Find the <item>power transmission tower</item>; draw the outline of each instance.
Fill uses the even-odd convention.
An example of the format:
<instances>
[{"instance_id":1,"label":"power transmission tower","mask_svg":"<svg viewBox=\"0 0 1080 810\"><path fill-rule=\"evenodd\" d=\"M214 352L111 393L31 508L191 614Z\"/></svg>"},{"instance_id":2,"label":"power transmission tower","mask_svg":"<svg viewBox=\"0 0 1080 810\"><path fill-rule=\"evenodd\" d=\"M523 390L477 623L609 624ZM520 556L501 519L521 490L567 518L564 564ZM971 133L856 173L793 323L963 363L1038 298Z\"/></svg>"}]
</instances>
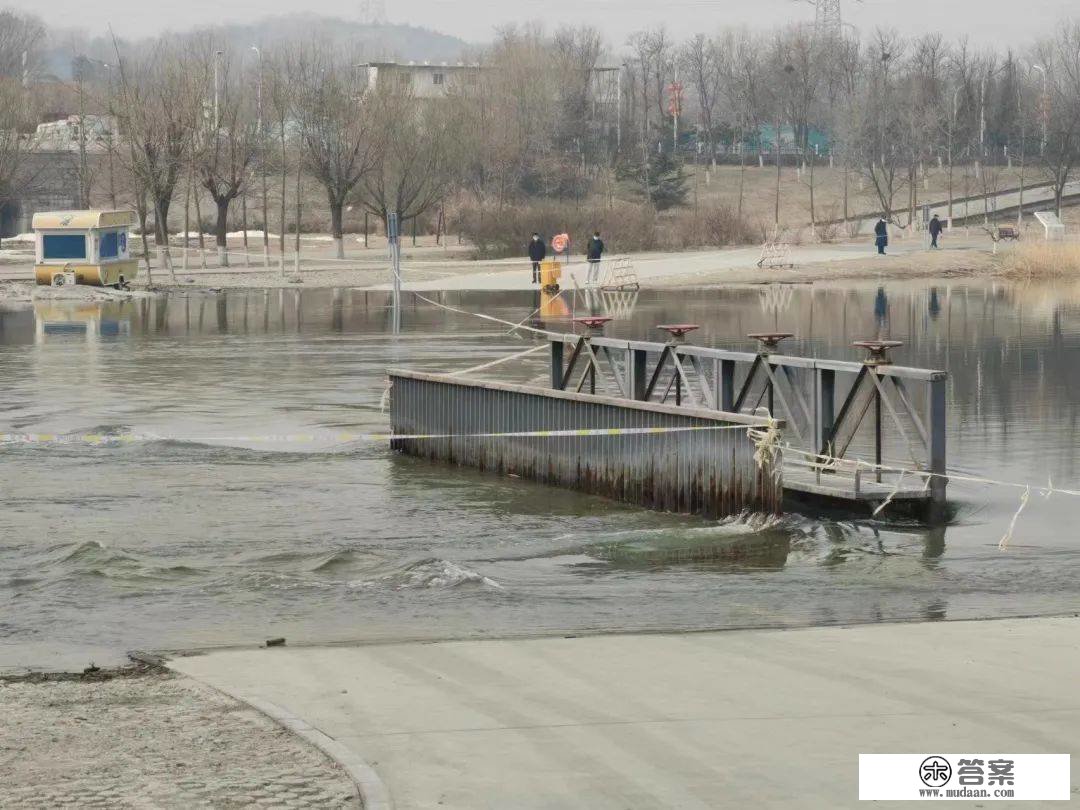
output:
<instances>
[{"instance_id":1,"label":"power transmission tower","mask_svg":"<svg viewBox=\"0 0 1080 810\"><path fill-rule=\"evenodd\" d=\"M816 8L815 19L815 33L822 38L834 38L840 36L842 29L841 0L813 0Z\"/></svg>"},{"instance_id":2,"label":"power transmission tower","mask_svg":"<svg viewBox=\"0 0 1080 810\"><path fill-rule=\"evenodd\" d=\"M370 25L381 25L386 24L387 20L385 0L361 0L359 12L360 20L363 24Z\"/></svg>"},{"instance_id":3,"label":"power transmission tower","mask_svg":"<svg viewBox=\"0 0 1080 810\"><path fill-rule=\"evenodd\" d=\"M814 33L816 38L826 40L841 37L843 26L841 10L841 0L798 0L802 2L807 2L815 7Z\"/></svg>"}]
</instances>

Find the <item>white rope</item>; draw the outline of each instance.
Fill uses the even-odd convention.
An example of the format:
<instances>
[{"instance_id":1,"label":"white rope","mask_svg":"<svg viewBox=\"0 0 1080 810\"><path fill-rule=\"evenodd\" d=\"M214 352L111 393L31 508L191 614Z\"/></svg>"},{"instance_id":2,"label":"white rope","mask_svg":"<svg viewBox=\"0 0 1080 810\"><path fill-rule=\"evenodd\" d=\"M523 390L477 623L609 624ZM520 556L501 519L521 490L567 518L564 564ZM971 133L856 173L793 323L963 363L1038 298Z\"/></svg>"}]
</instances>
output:
<instances>
[{"instance_id":1,"label":"white rope","mask_svg":"<svg viewBox=\"0 0 1080 810\"><path fill-rule=\"evenodd\" d=\"M898 493L903 482L906 471L902 471L898 479L895 486L884 501L873 511L872 516L876 517L892 502Z\"/></svg>"},{"instance_id":2,"label":"white rope","mask_svg":"<svg viewBox=\"0 0 1080 810\"><path fill-rule=\"evenodd\" d=\"M1031 493L1030 487L1027 487L1021 496L1019 507L1012 517L1007 531L998 544L1000 550L1007 550L1013 536L1017 521L1027 504Z\"/></svg>"},{"instance_id":3,"label":"white rope","mask_svg":"<svg viewBox=\"0 0 1080 810\"><path fill-rule=\"evenodd\" d=\"M561 334L550 330L546 330L519 324L492 316L473 312L443 304L428 298L416 292L411 293L420 300L437 307L453 312L491 321L515 328L520 329L547 336L560 337Z\"/></svg>"},{"instance_id":4,"label":"white rope","mask_svg":"<svg viewBox=\"0 0 1080 810\"><path fill-rule=\"evenodd\" d=\"M548 344L541 344L523 351L504 357L473 367L450 372L447 376L453 376L467 374L488 368L513 360L518 359L537 352L548 349Z\"/></svg>"},{"instance_id":5,"label":"white rope","mask_svg":"<svg viewBox=\"0 0 1080 810\"><path fill-rule=\"evenodd\" d=\"M772 465L774 479L778 480L781 474L782 468L781 451L782 453L781 434L778 421L765 409L757 409L765 414L754 413L767 421L763 427L752 427L748 429L748 433L755 447L754 460L760 470L767 464Z\"/></svg>"},{"instance_id":6,"label":"white rope","mask_svg":"<svg viewBox=\"0 0 1080 810\"><path fill-rule=\"evenodd\" d=\"M1018 489L1035 491L1047 497L1052 494L1062 494L1080 496L1080 490L1073 490L1054 487L1051 482L1045 487L1041 486L950 472L938 473L926 470L913 470L909 468L872 463L858 458L823 457L819 454L803 450L784 443L783 448L785 454L790 453L818 460L825 458L825 462L815 466L835 465L835 469L847 466L852 469L860 467L875 471L914 474L928 478L943 478L948 480L1004 486Z\"/></svg>"}]
</instances>

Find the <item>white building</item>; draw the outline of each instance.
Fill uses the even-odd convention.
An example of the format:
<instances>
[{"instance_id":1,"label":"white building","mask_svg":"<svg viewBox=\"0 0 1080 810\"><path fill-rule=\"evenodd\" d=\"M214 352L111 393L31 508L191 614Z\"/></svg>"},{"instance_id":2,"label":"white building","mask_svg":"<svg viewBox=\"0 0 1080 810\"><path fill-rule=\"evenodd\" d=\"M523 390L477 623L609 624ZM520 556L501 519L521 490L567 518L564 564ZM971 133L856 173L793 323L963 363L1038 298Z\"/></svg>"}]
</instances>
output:
<instances>
[{"instance_id":1,"label":"white building","mask_svg":"<svg viewBox=\"0 0 1080 810\"><path fill-rule=\"evenodd\" d=\"M469 88L477 86L482 68L477 64L415 62L401 63L394 61L381 61L360 65L357 69L367 69L367 89L386 89L410 94L416 98L439 98L448 94L452 89L454 93L468 92Z\"/></svg>"},{"instance_id":2,"label":"white building","mask_svg":"<svg viewBox=\"0 0 1080 810\"><path fill-rule=\"evenodd\" d=\"M116 130L116 122L114 116L88 115L70 115L62 119L39 124L32 138L32 149L41 152L78 152L81 141L89 152L105 152Z\"/></svg>"}]
</instances>

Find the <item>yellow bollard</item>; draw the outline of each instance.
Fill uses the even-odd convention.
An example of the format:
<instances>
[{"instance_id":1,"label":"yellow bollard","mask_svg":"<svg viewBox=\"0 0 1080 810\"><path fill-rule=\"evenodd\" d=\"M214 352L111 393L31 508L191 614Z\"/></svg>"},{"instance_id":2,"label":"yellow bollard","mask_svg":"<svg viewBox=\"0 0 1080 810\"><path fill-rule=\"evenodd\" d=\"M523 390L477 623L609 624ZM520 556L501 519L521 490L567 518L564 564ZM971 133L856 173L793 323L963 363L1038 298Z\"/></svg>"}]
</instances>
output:
<instances>
[{"instance_id":1,"label":"yellow bollard","mask_svg":"<svg viewBox=\"0 0 1080 810\"><path fill-rule=\"evenodd\" d=\"M541 287L546 290L550 289L554 292L558 292L561 275L561 264L556 260L546 260L541 265Z\"/></svg>"}]
</instances>

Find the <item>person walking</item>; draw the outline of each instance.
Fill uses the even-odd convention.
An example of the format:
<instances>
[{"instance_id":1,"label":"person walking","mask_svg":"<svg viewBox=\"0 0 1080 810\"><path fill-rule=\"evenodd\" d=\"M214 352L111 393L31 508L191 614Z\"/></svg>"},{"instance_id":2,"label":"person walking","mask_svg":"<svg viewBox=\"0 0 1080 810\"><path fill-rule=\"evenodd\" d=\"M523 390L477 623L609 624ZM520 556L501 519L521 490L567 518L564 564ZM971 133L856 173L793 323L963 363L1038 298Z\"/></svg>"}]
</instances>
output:
<instances>
[{"instance_id":1,"label":"person walking","mask_svg":"<svg viewBox=\"0 0 1080 810\"><path fill-rule=\"evenodd\" d=\"M532 266L532 284L538 284L541 280L541 262L546 258L547 250L546 245L541 237L539 233L534 232L528 246L528 253Z\"/></svg>"},{"instance_id":2,"label":"person walking","mask_svg":"<svg viewBox=\"0 0 1080 810\"><path fill-rule=\"evenodd\" d=\"M885 218L881 217L875 226L874 232L875 232L877 250L879 255L886 255L885 248L888 243L888 237L887 224Z\"/></svg>"},{"instance_id":3,"label":"person walking","mask_svg":"<svg viewBox=\"0 0 1080 810\"><path fill-rule=\"evenodd\" d=\"M588 263L587 284L594 285L600 282L600 264L605 247L600 235L600 231L595 231L589 240L587 246L587 257Z\"/></svg>"},{"instance_id":4,"label":"person walking","mask_svg":"<svg viewBox=\"0 0 1080 810\"><path fill-rule=\"evenodd\" d=\"M929 223L928 229L931 239L931 243L930 247L935 249L939 248L938 239L943 230L943 225L939 219L938 215L934 214Z\"/></svg>"}]
</instances>

